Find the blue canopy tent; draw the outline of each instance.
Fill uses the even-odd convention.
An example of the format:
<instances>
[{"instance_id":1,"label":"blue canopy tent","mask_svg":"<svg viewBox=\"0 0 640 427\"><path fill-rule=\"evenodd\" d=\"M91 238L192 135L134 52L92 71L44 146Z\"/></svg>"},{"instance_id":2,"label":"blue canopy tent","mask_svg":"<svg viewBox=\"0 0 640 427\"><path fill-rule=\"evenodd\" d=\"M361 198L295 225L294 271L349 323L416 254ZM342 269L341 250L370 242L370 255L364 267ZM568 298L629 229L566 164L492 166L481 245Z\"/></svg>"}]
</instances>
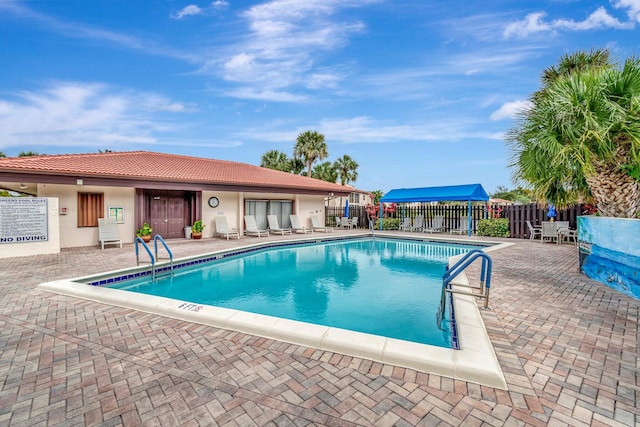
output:
<instances>
[{"instance_id":1,"label":"blue canopy tent","mask_svg":"<svg viewBox=\"0 0 640 427\"><path fill-rule=\"evenodd\" d=\"M435 187L394 189L390 191L380 199L380 215L382 215L382 203L389 203L393 202L398 203L428 202L435 201L467 201L468 205L468 214L469 228L468 235L471 236L472 222L471 201L489 201L489 196L480 184L468 184L466 185L460 185ZM382 220L379 225L382 227Z\"/></svg>"}]
</instances>

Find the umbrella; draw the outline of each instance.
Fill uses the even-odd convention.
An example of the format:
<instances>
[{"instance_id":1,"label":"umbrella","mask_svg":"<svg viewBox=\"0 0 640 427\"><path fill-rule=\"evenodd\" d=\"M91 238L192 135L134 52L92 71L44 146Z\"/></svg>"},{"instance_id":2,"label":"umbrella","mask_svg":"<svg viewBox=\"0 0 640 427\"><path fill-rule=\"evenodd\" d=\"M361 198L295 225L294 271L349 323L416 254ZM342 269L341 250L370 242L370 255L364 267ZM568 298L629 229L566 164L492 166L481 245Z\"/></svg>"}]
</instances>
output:
<instances>
[{"instance_id":1,"label":"umbrella","mask_svg":"<svg viewBox=\"0 0 640 427\"><path fill-rule=\"evenodd\" d=\"M548 208L548 212L547 214L548 218L555 218L557 214L556 215L556 210L554 205L551 203L550 203Z\"/></svg>"},{"instance_id":2,"label":"umbrella","mask_svg":"<svg viewBox=\"0 0 640 427\"><path fill-rule=\"evenodd\" d=\"M349 203L347 198L344 211L344 217L349 217Z\"/></svg>"}]
</instances>

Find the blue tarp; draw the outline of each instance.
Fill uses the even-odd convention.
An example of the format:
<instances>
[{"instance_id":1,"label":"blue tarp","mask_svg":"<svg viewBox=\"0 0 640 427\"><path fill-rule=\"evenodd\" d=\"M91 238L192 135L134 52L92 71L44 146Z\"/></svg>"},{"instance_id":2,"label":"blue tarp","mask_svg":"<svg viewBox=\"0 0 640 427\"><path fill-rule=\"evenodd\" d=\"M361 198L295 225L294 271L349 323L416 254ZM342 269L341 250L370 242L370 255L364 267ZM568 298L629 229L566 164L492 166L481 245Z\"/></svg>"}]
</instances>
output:
<instances>
[{"instance_id":1,"label":"blue tarp","mask_svg":"<svg viewBox=\"0 0 640 427\"><path fill-rule=\"evenodd\" d=\"M489 201L489 196L480 184L470 184L466 185L447 186L437 187L411 188L395 189L391 190L379 200L380 202L387 203L391 202L402 203L420 202L441 201Z\"/></svg>"}]
</instances>

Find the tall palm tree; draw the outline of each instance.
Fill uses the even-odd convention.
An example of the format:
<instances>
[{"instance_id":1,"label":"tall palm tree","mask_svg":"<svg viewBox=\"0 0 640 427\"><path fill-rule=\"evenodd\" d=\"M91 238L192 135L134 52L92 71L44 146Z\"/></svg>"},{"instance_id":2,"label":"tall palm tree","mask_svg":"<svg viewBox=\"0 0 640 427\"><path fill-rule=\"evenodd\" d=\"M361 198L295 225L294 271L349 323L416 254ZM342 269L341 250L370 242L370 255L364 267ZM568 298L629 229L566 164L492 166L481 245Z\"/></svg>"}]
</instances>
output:
<instances>
[{"instance_id":1,"label":"tall palm tree","mask_svg":"<svg viewBox=\"0 0 640 427\"><path fill-rule=\"evenodd\" d=\"M300 157L294 156L294 157L290 159L290 172L297 175L301 175L303 172L305 168L305 163Z\"/></svg>"},{"instance_id":2,"label":"tall palm tree","mask_svg":"<svg viewBox=\"0 0 640 427\"><path fill-rule=\"evenodd\" d=\"M506 137L514 154L511 166L515 168L514 180L531 184L539 197L560 205L578 201L579 197L592 197L601 216L632 217L639 211L640 190L640 61L634 58L626 60L622 68L604 63L609 57L598 50L589 54L578 54L563 58L557 69L556 77L548 80L543 88L531 97L532 107L525 111L514 129ZM555 73L546 71L545 78Z\"/></svg>"},{"instance_id":3,"label":"tall palm tree","mask_svg":"<svg viewBox=\"0 0 640 427\"><path fill-rule=\"evenodd\" d=\"M297 142L294 148L294 157L300 157L306 162L307 168L307 176L312 176L312 164L318 160L322 160L328 157L328 151L324 135L321 134L315 131L306 131L299 134L297 138Z\"/></svg>"},{"instance_id":4,"label":"tall palm tree","mask_svg":"<svg viewBox=\"0 0 640 427\"><path fill-rule=\"evenodd\" d=\"M266 152L261 156L261 161L260 166L271 169L287 172L291 172L291 164L289 159L286 153L274 149Z\"/></svg>"},{"instance_id":5,"label":"tall palm tree","mask_svg":"<svg viewBox=\"0 0 640 427\"><path fill-rule=\"evenodd\" d=\"M341 158L337 159L334 163L335 167L338 171L341 184L344 185L350 182L355 182L357 178L358 174L357 169L359 167L358 163L354 161L351 157L345 154Z\"/></svg>"},{"instance_id":6,"label":"tall palm tree","mask_svg":"<svg viewBox=\"0 0 640 427\"><path fill-rule=\"evenodd\" d=\"M318 164L314 167L312 172L311 177L325 181L334 183L337 181L339 172L332 163L327 161Z\"/></svg>"}]
</instances>

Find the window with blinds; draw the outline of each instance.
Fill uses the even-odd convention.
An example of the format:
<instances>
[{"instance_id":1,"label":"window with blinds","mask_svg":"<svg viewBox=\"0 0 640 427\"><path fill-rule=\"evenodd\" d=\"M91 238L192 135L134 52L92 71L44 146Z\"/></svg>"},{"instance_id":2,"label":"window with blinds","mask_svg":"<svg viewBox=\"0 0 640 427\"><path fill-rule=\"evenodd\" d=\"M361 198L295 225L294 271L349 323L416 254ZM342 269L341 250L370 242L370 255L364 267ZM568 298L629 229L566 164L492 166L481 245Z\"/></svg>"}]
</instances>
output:
<instances>
[{"instance_id":1,"label":"window with blinds","mask_svg":"<svg viewBox=\"0 0 640 427\"><path fill-rule=\"evenodd\" d=\"M98 227L98 218L104 217L104 195L101 193L78 193L78 227Z\"/></svg>"}]
</instances>

